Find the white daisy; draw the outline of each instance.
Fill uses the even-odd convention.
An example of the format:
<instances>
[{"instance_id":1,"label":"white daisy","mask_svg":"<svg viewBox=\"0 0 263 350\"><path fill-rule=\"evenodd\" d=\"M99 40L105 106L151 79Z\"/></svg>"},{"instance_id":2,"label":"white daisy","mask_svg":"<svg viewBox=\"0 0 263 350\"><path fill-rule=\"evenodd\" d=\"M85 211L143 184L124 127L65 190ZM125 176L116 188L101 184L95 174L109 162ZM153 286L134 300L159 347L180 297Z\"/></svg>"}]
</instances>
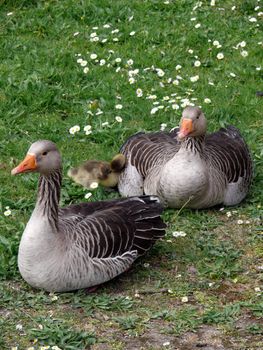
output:
<instances>
[{"instance_id":1,"label":"white daisy","mask_svg":"<svg viewBox=\"0 0 263 350\"><path fill-rule=\"evenodd\" d=\"M91 188L89 189L96 189L98 186L98 182L92 182L89 187Z\"/></svg>"},{"instance_id":2,"label":"white daisy","mask_svg":"<svg viewBox=\"0 0 263 350\"><path fill-rule=\"evenodd\" d=\"M242 50L240 53L242 57L247 57L248 56L248 52L246 50Z\"/></svg>"},{"instance_id":3,"label":"white daisy","mask_svg":"<svg viewBox=\"0 0 263 350\"><path fill-rule=\"evenodd\" d=\"M80 126L78 125L76 125L74 126L69 129L69 133L73 135L77 132L81 131L80 130Z\"/></svg>"},{"instance_id":4,"label":"white daisy","mask_svg":"<svg viewBox=\"0 0 263 350\"><path fill-rule=\"evenodd\" d=\"M217 57L218 60L222 60L224 58L224 54L221 52L219 53L218 53L216 57Z\"/></svg>"},{"instance_id":5,"label":"white daisy","mask_svg":"<svg viewBox=\"0 0 263 350\"><path fill-rule=\"evenodd\" d=\"M156 107L152 108L150 113L153 114L154 114L159 110L157 109L159 108Z\"/></svg>"},{"instance_id":6,"label":"white daisy","mask_svg":"<svg viewBox=\"0 0 263 350\"><path fill-rule=\"evenodd\" d=\"M120 110L124 107L120 104L116 104L118 105L115 105L115 108L119 110Z\"/></svg>"},{"instance_id":7,"label":"white daisy","mask_svg":"<svg viewBox=\"0 0 263 350\"><path fill-rule=\"evenodd\" d=\"M155 95L149 95L145 98L148 99L153 100L157 98L157 96Z\"/></svg>"},{"instance_id":8,"label":"white daisy","mask_svg":"<svg viewBox=\"0 0 263 350\"><path fill-rule=\"evenodd\" d=\"M167 126L167 124L166 123L162 123L160 126L160 130L163 131L164 131Z\"/></svg>"},{"instance_id":9,"label":"white daisy","mask_svg":"<svg viewBox=\"0 0 263 350\"><path fill-rule=\"evenodd\" d=\"M162 77L166 74L165 73L162 69L157 68L156 71L157 71L157 75L160 77Z\"/></svg>"},{"instance_id":10,"label":"white daisy","mask_svg":"<svg viewBox=\"0 0 263 350\"><path fill-rule=\"evenodd\" d=\"M190 77L190 81L193 82L197 82L199 79L199 75L195 75L195 76Z\"/></svg>"},{"instance_id":11,"label":"white daisy","mask_svg":"<svg viewBox=\"0 0 263 350\"><path fill-rule=\"evenodd\" d=\"M97 54L93 53L90 55L90 57L93 61L94 60L97 58Z\"/></svg>"},{"instance_id":12,"label":"white daisy","mask_svg":"<svg viewBox=\"0 0 263 350\"><path fill-rule=\"evenodd\" d=\"M136 91L137 98L138 97L142 97L143 96L143 92L142 89L138 88Z\"/></svg>"},{"instance_id":13,"label":"white daisy","mask_svg":"<svg viewBox=\"0 0 263 350\"><path fill-rule=\"evenodd\" d=\"M179 237L185 237L186 235L186 233L182 231L174 231L173 233L172 231L172 236L176 238Z\"/></svg>"},{"instance_id":14,"label":"white daisy","mask_svg":"<svg viewBox=\"0 0 263 350\"><path fill-rule=\"evenodd\" d=\"M89 192L85 194L85 199L89 199L92 195L92 194L93 193Z\"/></svg>"},{"instance_id":15,"label":"white daisy","mask_svg":"<svg viewBox=\"0 0 263 350\"><path fill-rule=\"evenodd\" d=\"M123 121L121 117L120 116L116 116L115 119L118 123L121 123Z\"/></svg>"},{"instance_id":16,"label":"white daisy","mask_svg":"<svg viewBox=\"0 0 263 350\"><path fill-rule=\"evenodd\" d=\"M22 324L17 324L16 326L16 330L21 331L23 328Z\"/></svg>"},{"instance_id":17,"label":"white daisy","mask_svg":"<svg viewBox=\"0 0 263 350\"><path fill-rule=\"evenodd\" d=\"M87 65L87 61L86 60L82 60L80 63L81 66L84 67Z\"/></svg>"},{"instance_id":18,"label":"white daisy","mask_svg":"<svg viewBox=\"0 0 263 350\"><path fill-rule=\"evenodd\" d=\"M172 104L172 109L177 110L181 107L177 104Z\"/></svg>"},{"instance_id":19,"label":"white daisy","mask_svg":"<svg viewBox=\"0 0 263 350\"><path fill-rule=\"evenodd\" d=\"M90 125L86 125L84 128L84 130L85 132L91 130L92 128L92 126Z\"/></svg>"}]
</instances>

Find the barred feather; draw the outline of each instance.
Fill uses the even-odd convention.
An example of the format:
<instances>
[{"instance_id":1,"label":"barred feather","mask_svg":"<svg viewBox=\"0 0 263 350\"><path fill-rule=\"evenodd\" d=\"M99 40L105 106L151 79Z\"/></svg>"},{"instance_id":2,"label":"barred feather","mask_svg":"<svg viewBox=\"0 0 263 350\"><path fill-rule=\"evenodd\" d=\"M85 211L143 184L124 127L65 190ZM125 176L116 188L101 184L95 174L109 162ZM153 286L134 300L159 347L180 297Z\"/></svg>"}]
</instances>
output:
<instances>
[{"instance_id":1,"label":"barred feather","mask_svg":"<svg viewBox=\"0 0 263 350\"><path fill-rule=\"evenodd\" d=\"M169 162L174 159L179 159L177 155L180 149L200 156L203 160L210 177L211 186L214 187L211 191L215 197L205 201L200 200L200 206L195 203L195 207L203 207L217 204L223 196L225 190L231 196L231 200L226 198L226 204L237 204L245 197L249 189L252 179L252 162L249 150L239 131L234 126L229 126L209 135L196 137L188 137L182 142L177 141L178 128L173 129L170 133L160 132L147 134L141 133L136 134L129 138L121 148L121 151L125 156L128 161L125 171L121 175L119 182L119 190L122 195L126 196L132 193L133 195L142 194L142 188L144 189L144 193L157 195L161 196L163 202L166 203L165 195L163 195L163 187L162 176L163 170ZM174 176L178 170L175 162L170 174L170 182L172 186ZM222 195L217 194L218 191L222 191ZM218 179L218 183L213 184L215 180ZM181 160L184 155L181 153ZM137 173L136 182L134 179ZM188 206L191 206L191 200Z\"/></svg>"}]
</instances>

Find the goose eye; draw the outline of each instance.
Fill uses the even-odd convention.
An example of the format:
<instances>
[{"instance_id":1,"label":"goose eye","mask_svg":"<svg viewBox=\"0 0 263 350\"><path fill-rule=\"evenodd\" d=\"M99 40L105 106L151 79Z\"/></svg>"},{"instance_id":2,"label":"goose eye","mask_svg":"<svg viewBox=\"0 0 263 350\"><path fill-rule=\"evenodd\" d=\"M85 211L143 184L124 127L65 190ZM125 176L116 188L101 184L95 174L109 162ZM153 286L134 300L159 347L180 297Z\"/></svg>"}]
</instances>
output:
<instances>
[{"instance_id":1,"label":"goose eye","mask_svg":"<svg viewBox=\"0 0 263 350\"><path fill-rule=\"evenodd\" d=\"M42 153L42 156L46 156L48 152L46 151Z\"/></svg>"},{"instance_id":2,"label":"goose eye","mask_svg":"<svg viewBox=\"0 0 263 350\"><path fill-rule=\"evenodd\" d=\"M199 119L199 115L195 118L198 119Z\"/></svg>"}]
</instances>

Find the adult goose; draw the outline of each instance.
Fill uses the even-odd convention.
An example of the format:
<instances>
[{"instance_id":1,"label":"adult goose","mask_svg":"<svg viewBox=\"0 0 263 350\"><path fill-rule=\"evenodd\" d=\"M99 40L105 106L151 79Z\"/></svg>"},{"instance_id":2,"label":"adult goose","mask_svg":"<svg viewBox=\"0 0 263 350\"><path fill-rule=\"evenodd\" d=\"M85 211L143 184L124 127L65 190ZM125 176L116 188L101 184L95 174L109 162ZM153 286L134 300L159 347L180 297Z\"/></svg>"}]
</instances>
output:
<instances>
[{"instance_id":1,"label":"adult goose","mask_svg":"<svg viewBox=\"0 0 263 350\"><path fill-rule=\"evenodd\" d=\"M61 159L59 151L53 142L44 140L33 143L29 149L25 158L17 167L12 170L13 175L21 173L36 171L40 173L38 188L37 202L30 219L26 226L20 242L18 257L18 264L21 275L31 286L54 292L60 292L95 286L111 279L127 270L137 258L150 249L154 242L165 234L165 225L160 217L162 206L157 197L149 196L85 203L59 208L61 181Z\"/></svg>"},{"instance_id":2,"label":"adult goose","mask_svg":"<svg viewBox=\"0 0 263 350\"><path fill-rule=\"evenodd\" d=\"M126 167L120 176L118 185L119 191L123 196L140 195L144 194L158 195L165 205L174 208L179 208L183 206L191 208L207 208L218 204L235 205L242 201L248 193L252 178L252 162L248 148L237 128L229 126L206 136L207 123L204 115L200 108L189 106L184 109L179 127L167 133L161 132L147 134L141 133L136 134L129 138L126 143L122 146L121 151L126 157Z\"/></svg>"}]
</instances>

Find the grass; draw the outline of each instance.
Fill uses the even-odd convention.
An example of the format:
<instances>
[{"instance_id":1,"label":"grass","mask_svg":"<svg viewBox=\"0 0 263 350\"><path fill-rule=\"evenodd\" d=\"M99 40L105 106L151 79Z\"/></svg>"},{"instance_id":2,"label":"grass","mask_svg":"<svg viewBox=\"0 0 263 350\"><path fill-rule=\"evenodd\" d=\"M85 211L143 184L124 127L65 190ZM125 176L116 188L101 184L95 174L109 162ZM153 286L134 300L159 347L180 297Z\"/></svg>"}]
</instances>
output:
<instances>
[{"instance_id":1,"label":"grass","mask_svg":"<svg viewBox=\"0 0 263 350\"><path fill-rule=\"evenodd\" d=\"M77 1L65 0L32 1L1 0L0 15L0 179L1 183L0 192L0 349L9 349L14 345L21 349L57 346L63 349L140 349L183 348L186 338L190 349L205 343L205 335L212 331L224 348L255 349L262 348L262 303L259 290L262 267L262 233L260 223L262 212L262 98L255 94L260 90L262 37L262 15L258 17L260 2L249 0L237 2L227 0L210 7L210 1L205 1L198 7L196 1L125 1ZM87 159L111 159L128 136L140 130L157 131L164 122L168 129L178 124L184 103L188 103L187 99L201 106L209 119L209 132L232 123L241 130L251 150L255 166L254 182L248 198L240 206L219 211L218 208L204 211L166 210L163 217L168 224L167 237L157 244L146 257L137 262L131 271L108 283L92 296L82 292L52 295L33 289L21 280L17 267L16 256L21 235L34 206L37 178L34 174L11 178L10 171L24 156L30 144L37 139L50 139L57 143L63 155L64 177L61 205L84 201L85 190L73 184L66 176L67 169ZM117 197L118 193L108 193L100 188L94 191L90 201ZM185 231L186 237L173 238L173 231ZM137 74L133 73L134 83L130 84L128 71L139 69ZM77 60L81 58L87 61L88 74ZM85 125L92 125L92 133L86 136L83 129ZM73 135L68 130L76 124L81 130ZM100 41L90 41L95 31ZM192 334L196 342L191 344L187 336ZM7 206L11 209L11 216L4 215ZM142 89L142 97L137 97L136 89ZM191 82L190 78L199 75L199 81ZM218 40L222 47L218 48L212 43ZM223 53L224 59L217 59L217 53ZM194 61L201 61L200 67L195 67ZM115 116L121 116L122 122L116 121ZM91 58L91 54L97 54L97 60ZM123 109L115 109L119 103ZM126 61L133 59L131 66Z\"/></svg>"}]
</instances>

